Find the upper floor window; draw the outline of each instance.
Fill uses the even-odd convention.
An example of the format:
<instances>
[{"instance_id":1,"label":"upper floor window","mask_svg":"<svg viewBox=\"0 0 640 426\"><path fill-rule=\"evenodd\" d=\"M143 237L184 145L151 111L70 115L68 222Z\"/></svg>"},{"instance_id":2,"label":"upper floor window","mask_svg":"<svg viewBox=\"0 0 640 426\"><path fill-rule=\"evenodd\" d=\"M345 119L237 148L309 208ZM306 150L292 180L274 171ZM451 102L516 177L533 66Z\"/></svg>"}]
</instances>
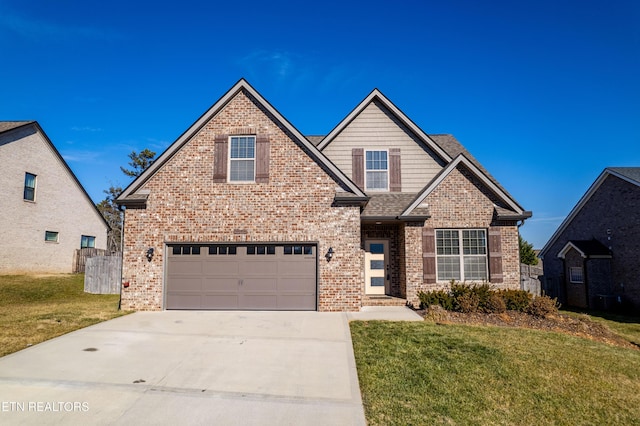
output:
<instances>
[{"instance_id":1,"label":"upper floor window","mask_svg":"<svg viewBox=\"0 0 640 426\"><path fill-rule=\"evenodd\" d=\"M255 136L232 136L230 139L230 154L229 181L234 182L255 182L255 154L256 140Z\"/></svg>"},{"instance_id":2,"label":"upper floor window","mask_svg":"<svg viewBox=\"0 0 640 426\"><path fill-rule=\"evenodd\" d=\"M387 151L366 151L365 166L365 177L366 175L365 186L365 190L389 190L388 181L389 183L388 174L389 170L388 163L388 155Z\"/></svg>"},{"instance_id":3,"label":"upper floor window","mask_svg":"<svg viewBox=\"0 0 640 426\"><path fill-rule=\"evenodd\" d=\"M95 248L95 238L94 236L90 236L82 235L81 238L81 248Z\"/></svg>"},{"instance_id":4,"label":"upper floor window","mask_svg":"<svg viewBox=\"0 0 640 426\"><path fill-rule=\"evenodd\" d=\"M436 231L437 271L437 278L441 281L455 280L459 281L472 280L487 280L488 275L487 270L487 246L486 231L481 229L445 229Z\"/></svg>"},{"instance_id":5,"label":"upper floor window","mask_svg":"<svg viewBox=\"0 0 640 426\"><path fill-rule=\"evenodd\" d=\"M25 173L24 192L23 199L30 201L35 201L36 178L36 175L27 172Z\"/></svg>"}]
</instances>

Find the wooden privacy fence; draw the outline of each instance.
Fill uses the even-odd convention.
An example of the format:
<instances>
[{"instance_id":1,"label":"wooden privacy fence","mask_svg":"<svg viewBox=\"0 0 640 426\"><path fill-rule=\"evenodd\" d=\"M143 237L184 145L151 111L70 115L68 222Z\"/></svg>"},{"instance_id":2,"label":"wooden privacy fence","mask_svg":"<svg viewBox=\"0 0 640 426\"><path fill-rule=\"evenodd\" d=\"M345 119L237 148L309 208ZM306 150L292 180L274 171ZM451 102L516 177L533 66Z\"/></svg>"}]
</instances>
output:
<instances>
[{"instance_id":1,"label":"wooden privacy fence","mask_svg":"<svg viewBox=\"0 0 640 426\"><path fill-rule=\"evenodd\" d=\"M84 285L84 290L86 293L101 294L120 294L122 257L119 255L111 256L97 256L86 259L86 263Z\"/></svg>"},{"instance_id":2,"label":"wooden privacy fence","mask_svg":"<svg viewBox=\"0 0 640 426\"><path fill-rule=\"evenodd\" d=\"M74 268L73 273L81 273L85 272L85 267L87 259L97 256L107 256L108 254L107 250L102 249L90 248L82 248L75 251L73 264Z\"/></svg>"},{"instance_id":3,"label":"wooden privacy fence","mask_svg":"<svg viewBox=\"0 0 640 426\"><path fill-rule=\"evenodd\" d=\"M539 297L542 293L541 285L543 276L543 268L539 266L535 266L523 264L520 265L521 277L521 289L529 292Z\"/></svg>"}]
</instances>

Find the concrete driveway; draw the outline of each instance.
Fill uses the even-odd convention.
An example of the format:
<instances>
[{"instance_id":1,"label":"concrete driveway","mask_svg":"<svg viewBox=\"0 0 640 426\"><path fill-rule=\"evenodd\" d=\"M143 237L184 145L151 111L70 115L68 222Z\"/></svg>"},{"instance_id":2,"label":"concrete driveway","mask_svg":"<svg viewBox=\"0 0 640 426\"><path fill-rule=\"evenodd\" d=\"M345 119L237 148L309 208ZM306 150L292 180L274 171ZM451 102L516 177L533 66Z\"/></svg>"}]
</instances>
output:
<instances>
[{"instance_id":1,"label":"concrete driveway","mask_svg":"<svg viewBox=\"0 0 640 426\"><path fill-rule=\"evenodd\" d=\"M140 312L76 331L0 359L0 424L133 424L303 425L308 424L339 425L365 425L348 323L348 319L375 319L413 319L411 310L396 311L350 314L306 312L188 312L182 311Z\"/></svg>"}]
</instances>

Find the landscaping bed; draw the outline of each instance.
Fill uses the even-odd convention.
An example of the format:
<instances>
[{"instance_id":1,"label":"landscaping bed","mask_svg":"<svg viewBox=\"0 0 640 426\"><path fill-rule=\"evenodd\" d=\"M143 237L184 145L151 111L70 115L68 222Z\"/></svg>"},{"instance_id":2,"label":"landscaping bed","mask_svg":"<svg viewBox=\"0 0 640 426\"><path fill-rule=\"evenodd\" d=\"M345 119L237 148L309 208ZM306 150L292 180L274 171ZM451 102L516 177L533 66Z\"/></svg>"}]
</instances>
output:
<instances>
[{"instance_id":1,"label":"landscaping bed","mask_svg":"<svg viewBox=\"0 0 640 426\"><path fill-rule=\"evenodd\" d=\"M467 313L448 311L437 305L434 305L427 309L421 309L416 311L427 320L431 320L437 324L456 324L479 325L485 326L489 325L507 327L514 327L559 332L619 346L638 350L640 347L637 343L633 343L612 331L606 326L595 321L585 314L575 315L567 315L560 312L541 317L518 311L508 311L501 313Z\"/></svg>"}]
</instances>

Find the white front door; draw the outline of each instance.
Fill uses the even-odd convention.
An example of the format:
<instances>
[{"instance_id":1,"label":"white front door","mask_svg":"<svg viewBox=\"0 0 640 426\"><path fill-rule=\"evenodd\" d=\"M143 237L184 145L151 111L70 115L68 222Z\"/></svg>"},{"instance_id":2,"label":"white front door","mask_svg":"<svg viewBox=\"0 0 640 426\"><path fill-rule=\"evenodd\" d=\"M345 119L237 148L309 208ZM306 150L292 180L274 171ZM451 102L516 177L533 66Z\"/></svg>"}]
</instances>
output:
<instances>
[{"instance_id":1,"label":"white front door","mask_svg":"<svg viewBox=\"0 0 640 426\"><path fill-rule=\"evenodd\" d=\"M384 295L388 289L389 285L389 276L388 265L389 259L388 250L389 244L388 240L367 240L365 243L365 294Z\"/></svg>"}]
</instances>

